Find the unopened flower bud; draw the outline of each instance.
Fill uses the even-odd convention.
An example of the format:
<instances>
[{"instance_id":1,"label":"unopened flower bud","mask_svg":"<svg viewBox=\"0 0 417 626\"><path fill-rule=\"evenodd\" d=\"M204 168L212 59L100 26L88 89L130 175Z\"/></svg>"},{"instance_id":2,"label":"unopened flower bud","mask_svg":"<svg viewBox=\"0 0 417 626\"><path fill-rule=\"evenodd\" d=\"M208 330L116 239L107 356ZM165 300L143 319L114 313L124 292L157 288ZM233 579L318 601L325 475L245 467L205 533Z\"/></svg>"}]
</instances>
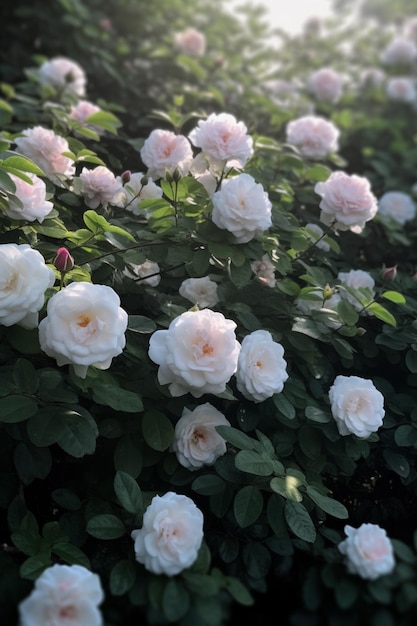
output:
<instances>
[{"instance_id":1,"label":"unopened flower bud","mask_svg":"<svg viewBox=\"0 0 417 626\"><path fill-rule=\"evenodd\" d=\"M123 184L129 183L131 179L131 171L129 170L125 170L121 175L121 177Z\"/></svg>"},{"instance_id":2,"label":"unopened flower bud","mask_svg":"<svg viewBox=\"0 0 417 626\"><path fill-rule=\"evenodd\" d=\"M175 168L174 173L173 171L172 177L175 182L178 182L181 178L181 174L178 168Z\"/></svg>"},{"instance_id":3,"label":"unopened flower bud","mask_svg":"<svg viewBox=\"0 0 417 626\"><path fill-rule=\"evenodd\" d=\"M146 175L145 175L141 178L140 183L142 187L144 187L148 184L149 180L149 177Z\"/></svg>"},{"instance_id":4,"label":"unopened flower bud","mask_svg":"<svg viewBox=\"0 0 417 626\"><path fill-rule=\"evenodd\" d=\"M384 281L387 281L394 280L397 274L397 267L396 265L391 267L385 267L384 265L381 271L381 275Z\"/></svg>"},{"instance_id":5,"label":"unopened flower bud","mask_svg":"<svg viewBox=\"0 0 417 626\"><path fill-rule=\"evenodd\" d=\"M329 285L327 284L324 289L323 292L323 299L326 300L330 299L332 297L333 293L333 288Z\"/></svg>"},{"instance_id":6,"label":"unopened flower bud","mask_svg":"<svg viewBox=\"0 0 417 626\"><path fill-rule=\"evenodd\" d=\"M74 260L70 253L65 247L62 247L57 250L57 253L53 261L53 264L57 270L58 270L62 273L65 273L73 269L74 265Z\"/></svg>"}]
</instances>

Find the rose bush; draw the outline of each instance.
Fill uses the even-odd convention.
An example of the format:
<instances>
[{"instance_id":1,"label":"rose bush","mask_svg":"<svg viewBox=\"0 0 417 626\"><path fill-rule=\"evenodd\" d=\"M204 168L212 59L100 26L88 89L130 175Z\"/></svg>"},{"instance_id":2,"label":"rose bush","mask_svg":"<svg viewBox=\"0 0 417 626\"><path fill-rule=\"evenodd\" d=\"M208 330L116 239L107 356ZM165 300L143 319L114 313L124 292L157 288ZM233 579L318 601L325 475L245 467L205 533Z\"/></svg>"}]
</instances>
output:
<instances>
[{"instance_id":1,"label":"rose bush","mask_svg":"<svg viewBox=\"0 0 417 626\"><path fill-rule=\"evenodd\" d=\"M260 10L246 9L246 21L224 11L219 0L210 3L154 2L60 2L48 7L36 0L22 8L3 3L4 54L0 104L0 249L6 274L0 274L0 565L0 614L3 623L24 626L31 620L113 625L137 623L218 626L249 619L266 624L277 620L276 597L280 590L279 620L293 624L364 626L412 626L417 608L416 462L416 222L411 211L405 225L379 212L380 199L390 190L416 196L415 100L390 98L388 81L403 77L413 87L415 66L383 64L380 54L398 34L412 38L410 3L402 3L403 23L396 18L394 3L361 3L361 25L346 25L342 19L309 21L299 36L275 32L280 47L269 49L270 32ZM314 157L286 135L291 123L309 116L322 119L330 134ZM35 217L27 202L34 175L45 184L36 207L50 210ZM63 75L57 63L50 81L43 80L44 64L64 58L79 67ZM193 26L197 47L181 48L177 34ZM35 49L20 17L39 30ZM67 89L79 77L82 90ZM321 79L312 92L311 75Z\"/></svg>"}]
</instances>

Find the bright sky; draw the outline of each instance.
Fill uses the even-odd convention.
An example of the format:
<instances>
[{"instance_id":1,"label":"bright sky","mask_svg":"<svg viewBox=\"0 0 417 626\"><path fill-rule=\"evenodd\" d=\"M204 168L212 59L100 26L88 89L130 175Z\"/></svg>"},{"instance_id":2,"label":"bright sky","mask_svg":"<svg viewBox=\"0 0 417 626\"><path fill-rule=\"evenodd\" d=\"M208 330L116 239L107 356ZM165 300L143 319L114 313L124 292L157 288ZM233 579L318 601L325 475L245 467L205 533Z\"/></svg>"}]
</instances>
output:
<instances>
[{"instance_id":1,"label":"bright sky","mask_svg":"<svg viewBox=\"0 0 417 626\"><path fill-rule=\"evenodd\" d=\"M332 0L250 0L254 5L263 4L268 10L272 27L280 27L292 34L299 33L302 29L304 24L307 19L313 16L324 18L331 16ZM240 5L244 4L243 0L233 0L234 3Z\"/></svg>"}]
</instances>

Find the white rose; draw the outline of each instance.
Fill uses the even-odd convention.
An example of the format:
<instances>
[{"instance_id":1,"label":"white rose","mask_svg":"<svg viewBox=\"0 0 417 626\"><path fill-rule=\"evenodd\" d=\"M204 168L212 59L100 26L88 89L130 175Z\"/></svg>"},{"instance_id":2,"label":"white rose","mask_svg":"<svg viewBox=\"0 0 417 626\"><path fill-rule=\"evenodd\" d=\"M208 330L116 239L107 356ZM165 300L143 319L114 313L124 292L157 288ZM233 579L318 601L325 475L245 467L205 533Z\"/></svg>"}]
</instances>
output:
<instances>
[{"instance_id":1,"label":"white rose","mask_svg":"<svg viewBox=\"0 0 417 626\"><path fill-rule=\"evenodd\" d=\"M384 397L376 388L371 380L361 378L357 376L348 376L338 375L329 391L329 396L332 414L335 420L340 436L353 434L360 438L367 438L382 425L385 413L384 406Z\"/></svg>"},{"instance_id":2,"label":"white rose","mask_svg":"<svg viewBox=\"0 0 417 626\"><path fill-rule=\"evenodd\" d=\"M180 396L189 392L195 397L200 397L205 393L222 394L225 390L226 384L236 371L240 345L235 336L236 323L227 319L220 313L207 309L197 311L187 311L172 321L168 329L155 331L150 339L149 350L149 358L159 365L158 380L161 385L169 384L171 396Z\"/></svg>"},{"instance_id":3,"label":"white rose","mask_svg":"<svg viewBox=\"0 0 417 626\"><path fill-rule=\"evenodd\" d=\"M220 456L224 455L227 449L225 440L217 432L215 426L222 425L230 426L230 423L222 413L209 403L205 403L191 411L185 407L182 412L182 416L175 426L175 437L172 448L175 453L180 464L188 469L192 471L196 470L206 465L213 465Z\"/></svg>"},{"instance_id":4,"label":"white rose","mask_svg":"<svg viewBox=\"0 0 417 626\"><path fill-rule=\"evenodd\" d=\"M21 204L21 206L12 199L10 199L8 207L5 211L6 215L12 219L17 220L23 220L31 222L37 220L41 223L53 208L53 203L46 199L46 186L44 181L34 174L27 172L24 174L31 179L32 183L28 183L16 175L8 174L15 184L16 188L15 194Z\"/></svg>"},{"instance_id":5,"label":"white rose","mask_svg":"<svg viewBox=\"0 0 417 626\"><path fill-rule=\"evenodd\" d=\"M216 305L219 300L217 292L217 284L209 278L209 276L198 278L189 278L184 280L179 287L179 294L199 307L200 309Z\"/></svg>"},{"instance_id":6,"label":"white rose","mask_svg":"<svg viewBox=\"0 0 417 626\"><path fill-rule=\"evenodd\" d=\"M331 103L337 102L341 97L343 90L343 85L341 77L332 68L321 68L311 74L307 82L307 87L312 94L319 100Z\"/></svg>"},{"instance_id":7,"label":"white rose","mask_svg":"<svg viewBox=\"0 0 417 626\"><path fill-rule=\"evenodd\" d=\"M381 61L386 65L412 65L417 58L417 47L414 42L403 37L397 37L396 39L392 40L384 50L381 56Z\"/></svg>"},{"instance_id":8,"label":"white rose","mask_svg":"<svg viewBox=\"0 0 417 626\"><path fill-rule=\"evenodd\" d=\"M81 97L85 96L86 76L84 71L80 65L74 61L63 57L57 57L43 63L39 69L39 78L41 85L50 85L59 92L66 94L72 94Z\"/></svg>"},{"instance_id":9,"label":"white rose","mask_svg":"<svg viewBox=\"0 0 417 626\"><path fill-rule=\"evenodd\" d=\"M22 135L14 140L18 150L22 154L33 161L44 173L49 179L57 185L62 187L64 179L70 179L74 176L75 170L74 160L62 154L69 151L69 145L66 139L59 135L55 134L53 130L47 129L40 126L35 127L23 130Z\"/></svg>"},{"instance_id":10,"label":"white rose","mask_svg":"<svg viewBox=\"0 0 417 626\"><path fill-rule=\"evenodd\" d=\"M79 123L83 127L95 131L99 135L104 134L104 129L101 127L91 123L87 123L87 118L93 114L101 112L102 110L99 106L89 101L85 100L79 100L76 104L71 106L69 117L73 120ZM75 127L74 132L77 133L77 129Z\"/></svg>"},{"instance_id":11,"label":"white rose","mask_svg":"<svg viewBox=\"0 0 417 626\"><path fill-rule=\"evenodd\" d=\"M389 191L382 195L378 202L378 215L390 218L401 225L403 225L408 221L412 221L416 216L416 204L410 195L406 193L398 191Z\"/></svg>"},{"instance_id":12,"label":"white rose","mask_svg":"<svg viewBox=\"0 0 417 626\"><path fill-rule=\"evenodd\" d=\"M102 616L98 607L105 598L99 577L81 565L66 565L56 564L43 571L41 575L35 581L34 588L28 597L19 603L18 610L20 618L19 626L101 626L103 622Z\"/></svg>"},{"instance_id":13,"label":"white rose","mask_svg":"<svg viewBox=\"0 0 417 626\"><path fill-rule=\"evenodd\" d=\"M322 238L324 233L323 229L317 224L313 223L309 223L305 225L307 234L309 238L314 244L318 248L326 252L330 251L330 245L326 242L324 238Z\"/></svg>"},{"instance_id":14,"label":"white rose","mask_svg":"<svg viewBox=\"0 0 417 626\"><path fill-rule=\"evenodd\" d=\"M193 154L191 146L186 137L182 135L177 135L171 131L166 130L154 129L144 143L140 153L142 161L148 168L148 173L154 180L164 178L167 170L171 175L177 168L182 176L186 176L189 172L193 159Z\"/></svg>"},{"instance_id":15,"label":"white rose","mask_svg":"<svg viewBox=\"0 0 417 626\"><path fill-rule=\"evenodd\" d=\"M243 168L248 160L253 155L253 140L247 133L247 127L242 121L238 121L233 115L225 113L216 114L212 113L206 120L200 120L196 128L191 131L188 136L194 146L201 148L203 154L209 161L218 162L221 170L226 162L231 167Z\"/></svg>"},{"instance_id":16,"label":"white rose","mask_svg":"<svg viewBox=\"0 0 417 626\"><path fill-rule=\"evenodd\" d=\"M27 244L0 244L0 324L6 326L18 324L26 328L35 328L38 324L38 313L44 305L45 293L48 288L52 287L55 281L55 275L52 269L47 267L43 257L37 250L33 249Z\"/></svg>"},{"instance_id":17,"label":"white rose","mask_svg":"<svg viewBox=\"0 0 417 626\"><path fill-rule=\"evenodd\" d=\"M284 347L273 340L271 333L264 330L257 330L248 335L243 339L239 356L236 375L237 387L246 398L257 403L261 402L282 391L285 381L289 378L286 369L287 363L283 357L284 353Z\"/></svg>"},{"instance_id":18,"label":"white rose","mask_svg":"<svg viewBox=\"0 0 417 626\"><path fill-rule=\"evenodd\" d=\"M150 212L141 208L141 202L144 200L154 198L161 198L163 194L162 188L154 183L151 177L147 177L146 184L143 184L145 174L141 172L130 173L130 179L124 186L119 195L118 205L138 216L143 215L148 219L151 214Z\"/></svg>"},{"instance_id":19,"label":"white rose","mask_svg":"<svg viewBox=\"0 0 417 626\"><path fill-rule=\"evenodd\" d=\"M301 154L306 157L313 159L324 159L328 154L339 150L338 141L340 133L337 127L330 121L318 116L312 115L308 115L289 122L286 128L286 138L287 142L297 147Z\"/></svg>"},{"instance_id":20,"label":"white rose","mask_svg":"<svg viewBox=\"0 0 417 626\"><path fill-rule=\"evenodd\" d=\"M154 496L143 517L142 529L132 530L131 536L134 541L134 545L136 560L143 565L149 571L155 574L164 574L171 577L190 567L196 561L203 539L203 514L189 497L172 492L168 492L161 496Z\"/></svg>"},{"instance_id":21,"label":"white rose","mask_svg":"<svg viewBox=\"0 0 417 626\"><path fill-rule=\"evenodd\" d=\"M41 348L47 355L56 359L58 366L73 364L75 373L84 379L89 365L101 369L109 369L113 357L121 354L125 345L125 334L128 318L127 314L120 306L120 298L110 286L92 284L87 282L73 282L52 296L47 304L47 316L39 323L39 339Z\"/></svg>"},{"instance_id":22,"label":"white rose","mask_svg":"<svg viewBox=\"0 0 417 626\"><path fill-rule=\"evenodd\" d=\"M119 199L119 195L122 190L122 184L108 168L104 166L98 166L90 170L84 166L77 180L74 180L74 191L83 195L85 203L90 209L95 209L101 204L105 207L109 204L117 203Z\"/></svg>"},{"instance_id":23,"label":"white rose","mask_svg":"<svg viewBox=\"0 0 417 626\"><path fill-rule=\"evenodd\" d=\"M332 173L326 181L316 183L314 191L323 198L319 205L321 210L320 219L325 225L331 225L340 230L350 230L355 233L361 233L365 224L377 214L377 200L372 192L370 183L367 178L356 175L349 175L341 171L337 171Z\"/></svg>"},{"instance_id":24,"label":"white rose","mask_svg":"<svg viewBox=\"0 0 417 626\"><path fill-rule=\"evenodd\" d=\"M338 544L338 548L341 553L346 556L348 571L353 574L357 574L364 579L373 580L390 573L395 569L395 560L393 546L384 529L375 524L369 523L364 523L358 528L354 528L346 524L344 530L347 538Z\"/></svg>"},{"instance_id":25,"label":"white rose","mask_svg":"<svg viewBox=\"0 0 417 626\"><path fill-rule=\"evenodd\" d=\"M275 287L276 282L275 271L275 267L266 253L260 260L256 260L251 262L251 268L252 272L256 275L256 277L263 285L271 288Z\"/></svg>"},{"instance_id":26,"label":"white rose","mask_svg":"<svg viewBox=\"0 0 417 626\"><path fill-rule=\"evenodd\" d=\"M272 226L271 212L272 204L262 185L254 180L249 174L244 173L235 177L223 180L220 190L214 193L212 197L213 204L212 221L220 228L225 229L234 235L238 243L245 243L261 235Z\"/></svg>"},{"instance_id":27,"label":"white rose","mask_svg":"<svg viewBox=\"0 0 417 626\"><path fill-rule=\"evenodd\" d=\"M158 263L148 260L143 263L138 265L134 264L129 264L129 272L125 272L129 275L130 271L141 279L140 282L142 284L147 284L153 287L155 287L159 285L161 279L160 272L160 268Z\"/></svg>"},{"instance_id":28,"label":"white rose","mask_svg":"<svg viewBox=\"0 0 417 626\"><path fill-rule=\"evenodd\" d=\"M174 40L177 46L183 54L191 56L200 56L204 54L206 47L206 39L204 34L194 28L190 27L182 31L175 33Z\"/></svg>"},{"instance_id":29,"label":"white rose","mask_svg":"<svg viewBox=\"0 0 417 626\"><path fill-rule=\"evenodd\" d=\"M412 103L417 99L417 91L414 79L407 77L400 76L396 77L392 77L388 79L386 87L386 93L389 99L396 101Z\"/></svg>"},{"instance_id":30,"label":"white rose","mask_svg":"<svg viewBox=\"0 0 417 626\"><path fill-rule=\"evenodd\" d=\"M342 287L344 286L356 291L355 295L344 289L340 289L341 297L350 302L357 311L360 311L375 298L375 282L371 275L367 272L362 270L351 270L347 272L339 272L337 277L340 282Z\"/></svg>"}]
</instances>

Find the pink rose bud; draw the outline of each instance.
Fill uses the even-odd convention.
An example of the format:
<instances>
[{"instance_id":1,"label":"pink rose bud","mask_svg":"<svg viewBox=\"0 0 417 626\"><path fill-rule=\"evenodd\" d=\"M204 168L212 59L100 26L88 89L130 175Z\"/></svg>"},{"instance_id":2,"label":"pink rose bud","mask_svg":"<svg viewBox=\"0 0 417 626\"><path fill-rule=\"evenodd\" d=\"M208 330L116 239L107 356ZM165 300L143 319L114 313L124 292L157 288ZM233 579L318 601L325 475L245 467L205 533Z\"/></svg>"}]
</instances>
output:
<instances>
[{"instance_id":1,"label":"pink rose bud","mask_svg":"<svg viewBox=\"0 0 417 626\"><path fill-rule=\"evenodd\" d=\"M108 18L104 18L100 21L100 25L103 30L108 31L111 29L111 22Z\"/></svg>"},{"instance_id":2,"label":"pink rose bud","mask_svg":"<svg viewBox=\"0 0 417 626\"><path fill-rule=\"evenodd\" d=\"M131 176L131 171L129 170L125 170L121 175L121 177L123 184L130 182Z\"/></svg>"},{"instance_id":3,"label":"pink rose bud","mask_svg":"<svg viewBox=\"0 0 417 626\"><path fill-rule=\"evenodd\" d=\"M397 266L390 267L386 267L384 265L381 271L381 275L384 281L394 280L397 274Z\"/></svg>"},{"instance_id":4,"label":"pink rose bud","mask_svg":"<svg viewBox=\"0 0 417 626\"><path fill-rule=\"evenodd\" d=\"M73 269L74 265L74 260L70 253L65 247L62 247L57 250L57 253L53 261L54 266L62 273L65 273Z\"/></svg>"}]
</instances>

